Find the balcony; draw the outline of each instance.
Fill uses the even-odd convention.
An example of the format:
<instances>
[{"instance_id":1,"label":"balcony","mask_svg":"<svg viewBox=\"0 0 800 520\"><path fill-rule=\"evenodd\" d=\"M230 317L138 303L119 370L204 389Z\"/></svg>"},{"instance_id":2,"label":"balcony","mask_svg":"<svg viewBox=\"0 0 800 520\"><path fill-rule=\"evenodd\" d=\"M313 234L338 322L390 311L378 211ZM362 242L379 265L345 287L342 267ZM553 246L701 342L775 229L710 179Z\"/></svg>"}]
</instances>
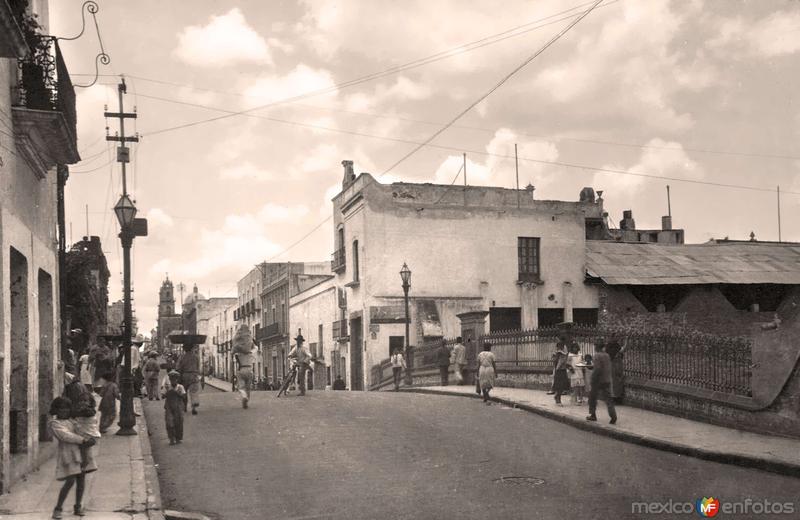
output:
<instances>
[{"instance_id":1,"label":"balcony","mask_svg":"<svg viewBox=\"0 0 800 520\"><path fill-rule=\"evenodd\" d=\"M17 82L12 103L12 110L16 144L25 160L40 178L44 178L48 170L59 164L73 164L80 161L77 146L75 91L55 37L29 34L28 41L34 43L27 58L18 61Z\"/></svg>"},{"instance_id":2,"label":"balcony","mask_svg":"<svg viewBox=\"0 0 800 520\"><path fill-rule=\"evenodd\" d=\"M343 320L339 320L332 323L332 327L333 339L336 341L345 341L349 340L348 328L347 323L347 319Z\"/></svg>"},{"instance_id":3,"label":"balcony","mask_svg":"<svg viewBox=\"0 0 800 520\"><path fill-rule=\"evenodd\" d=\"M331 269L333 272L340 273L344 271L346 266L345 248L340 248L332 254Z\"/></svg>"},{"instance_id":4,"label":"balcony","mask_svg":"<svg viewBox=\"0 0 800 520\"><path fill-rule=\"evenodd\" d=\"M281 334L280 323L276 322L265 326L260 328L256 331L256 342L258 342L272 338Z\"/></svg>"},{"instance_id":5,"label":"balcony","mask_svg":"<svg viewBox=\"0 0 800 520\"><path fill-rule=\"evenodd\" d=\"M11 7L6 0L0 0L0 57L5 58L21 58L28 54L29 50L25 40L24 34L20 26L22 16L20 2L15 2L15 7Z\"/></svg>"}]
</instances>

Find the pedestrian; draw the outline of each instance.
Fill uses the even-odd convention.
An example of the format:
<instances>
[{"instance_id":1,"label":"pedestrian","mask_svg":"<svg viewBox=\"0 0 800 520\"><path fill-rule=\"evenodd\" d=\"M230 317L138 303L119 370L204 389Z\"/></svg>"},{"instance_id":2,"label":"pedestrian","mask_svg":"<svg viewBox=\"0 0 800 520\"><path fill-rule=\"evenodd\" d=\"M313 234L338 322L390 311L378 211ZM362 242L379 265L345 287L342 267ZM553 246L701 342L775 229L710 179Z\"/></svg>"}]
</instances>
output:
<instances>
[{"instance_id":1,"label":"pedestrian","mask_svg":"<svg viewBox=\"0 0 800 520\"><path fill-rule=\"evenodd\" d=\"M608 413L610 418L610 424L616 424L617 420L617 416L613 398L611 394L612 369L610 356L605 352L606 346L602 339L596 343L596 351L593 357L593 368L591 376L591 388L589 396L589 414L585 419L589 421L597 421L596 412L597 400L600 395L604 396L607 404Z\"/></svg>"},{"instance_id":2,"label":"pedestrian","mask_svg":"<svg viewBox=\"0 0 800 520\"><path fill-rule=\"evenodd\" d=\"M90 394L93 392L93 378L89 358L89 354L85 352L80 356L79 361L79 372L80 382L85 385Z\"/></svg>"},{"instance_id":3,"label":"pedestrian","mask_svg":"<svg viewBox=\"0 0 800 520\"><path fill-rule=\"evenodd\" d=\"M253 371L254 355L250 352L239 352L234 355L238 365L238 372L237 377L239 385L239 391L242 397L241 403L243 408L247 410L250 397L252 384L253 384Z\"/></svg>"},{"instance_id":4,"label":"pedestrian","mask_svg":"<svg viewBox=\"0 0 800 520\"><path fill-rule=\"evenodd\" d=\"M496 366L496 357L491 351L491 344L486 341L483 345L483 351L479 353L477 358L479 369L478 375L480 387L483 397L485 403L490 404L489 397L489 393L494 385L497 371Z\"/></svg>"},{"instance_id":5,"label":"pedestrian","mask_svg":"<svg viewBox=\"0 0 800 520\"><path fill-rule=\"evenodd\" d=\"M105 339L101 337L97 337L95 346L91 348L89 354L91 362L94 368L94 373L93 386L95 391L99 391L104 385L105 381L109 381L114 379L114 360L112 351L106 344Z\"/></svg>"},{"instance_id":6,"label":"pedestrian","mask_svg":"<svg viewBox=\"0 0 800 520\"><path fill-rule=\"evenodd\" d=\"M174 368L170 360L164 354L159 352L157 358L160 370L159 369L158 387L159 395L164 396L166 392L168 383L168 372Z\"/></svg>"},{"instance_id":7,"label":"pedestrian","mask_svg":"<svg viewBox=\"0 0 800 520\"><path fill-rule=\"evenodd\" d=\"M289 352L288 357L296 363L297 371L297 381L299 388L299 395L304 396L306 392L306 372L312 359L310 352L303 346L304 338L298 330L298 335L295 339L296 343L295 347Z\"/></svg>"},{"instance_id":8,"label":"pedestrian","mask_svg":"<svg viewBox=\"0 0 800 520\"><path fill-rule=\"evenodd\" d=\"M147 362L145 363L144 370L146 389L148 400L160 400L160 390L158 385L159 381L159 377L161 369L158 362L158 357L155 352L151 352L148 356Z\"/></svg>"},{"instance_id":9,"label":"pedestrian","mask_svg":"<svg viewBox=\"0 0 800 520\"><path fill-rule=\"evenodd\" d=\"M445 342L443 340L441 346L436 351L436 363L440 372L441 386L448 386L450 359L450 350Z\"/></svg>"},{"instance_id":10,"label":"pedestrian","mask_svg":"<svg viewBox=\"0 0 800 520\"><path fill-rule=\"evenodd\" d=\"M617 403L621 403L624 397L624 353L627 347L627 337L622 340L615 334L610 337L606 347L606 351L611 360L611 394Z\"/></svg>"},{"instance_id":11,"label":"pedestrian","mask_svg":"<svg viewBox=\"0 0 800 520\"><path fill-rule=\"evenodd\" d=\"M467 363L466 356L466 349L462 342L462 338L460 336L456 338L456 344L454 345L452 354L454 365L454 374L457 386L463 384L464 380L464 371Z\"/></svg>"},{"instance_id":12,"label":"pedestrian","mask_svg":"<svg viewBox=\"0 0 800 520\"><path fill-rule=\"evenodd\" d=\"M572 404L583 404L583 392L585 384L583 356L580 353L580 347L576 344L571 345L567 360L567 364L569 377L569 382L572 390L571 399Z\"/></svg>"},{"instance_id":13,"label":"pedestrian","mask_svg":"<svg viewBox=\"0 0 800 520\"><path fill-rule=\"evenodd\" d=\"M105 385L101 388L100 393L101 398L99 408L101 413L99 429L101 433L105 433L110 428L117 416L117 409L116 402L119 397L119 390L117 384L113 381L114 373L110 372L102 376L106 381Z\"/></svg>"},{"instance_id":14,"label":"pedestrian","mask_svg":"<svg viewBox=\"0 0 800 520\"><path fill-rule=\"evenodd\" d=\"M57 442L56 463L56 480L64 482L59 493L56 505L52 514L52 519L61 519L64 503L72 487L76 485L75 500L73 511L76 516L85 516L85 510L82 504L82 500L85 488L85 473L96 471L97 467L93 459L84 464L84 460L81 454L81 446L92 447L96 442L93 437L85 438L75 432L75 421L70 418L72 411L72 403L68 398L58 397L51 402L49 414L54 417L49 422L49 428Z\"/></svg>"},{"instance_id":15,"label":"pedestrian","mask_svg":"<svg viewBox=\"0 0 800 520\"><path fill-rule=\"evenodd\" d=\"M399 391L399 389L402 371L406 368L406 362L402 353L402 351L398 346L390 358L393 373L394 387L395 391Z\"/></svg>"},{"instance_id":16,"label":"pedestrian","mask_svg":"<svg viewBox=\"0 0 800 520\"><path fill-rule=\"evenodd\" d=\"M200 361L196 353L197 345L184 345L185 352L178 362L175 369L181 374L181 383L187 391L191 405L191 412L193 416L198 414L197 408L200 406L200 380L199 376L200 370Z\"/></svg>"},{"instance_id":17,"label":"pedestrian","mask_svg":"<svg viewBox=\"0 0 800 520\"><path fill-rule=\"evenodd\" d=\"M567 365L568 355L566 342L559 342L554 356L553 389L555 402L558 406L562 406L561 395L570 391L570 383L567 371Z\"/></svg>"},{"instance_id":18,"label":"pedestrian","mask_svg":"<svg viewBox=\"0 0 800 520\"><path fill-rule=\"evenodd\" d=\"M75 433L81 436L85 439L92 438L97 439L101 437L97 415L96 402L91 391L87 391L81 384L73 384L65 388L64 392L64 396L68 398L72 404L71 417L75 424ZM81 453L82 467L87 467L95 464L94 457L94 447L81 445L80 449Z\"/></svg>"},{"instance_id":19,"label":"pedestrian","mask_svg":"<svg viewBox=\"0 0 800 520\"><path fill-rule=\"evenodd\" d=\"M346 390L346 384L344 380L342 378L341 374L337 374L337 375L333 383L332 388L334 390Z\"/></svg>"},{"instance_id":20,"label":"pedestrian","mask_svg":"<svg viewBox=\"0 0 800 520\"><path fill-rule=\"evenodd\" d=\"M165 423L170 445L174 445L181 442L183 438L183 415L185 411L185 406L186 390L179 382L181 375L175 369L168 373L169 386L166 392L164 408L165 410Z\"/></svg>"}]
</instances>

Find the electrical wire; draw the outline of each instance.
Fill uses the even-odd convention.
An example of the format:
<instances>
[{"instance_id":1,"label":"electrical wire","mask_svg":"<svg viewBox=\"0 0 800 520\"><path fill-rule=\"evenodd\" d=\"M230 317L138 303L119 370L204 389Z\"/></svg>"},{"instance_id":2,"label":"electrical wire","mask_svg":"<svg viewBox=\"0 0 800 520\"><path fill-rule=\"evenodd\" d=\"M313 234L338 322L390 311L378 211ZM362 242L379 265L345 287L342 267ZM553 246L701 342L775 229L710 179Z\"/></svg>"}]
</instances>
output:
<instances>
[{"instance_id":1,"label":"electrical wire","mask_svg":"<svg viewBox=\"0 0 800 520\"><path fill-rule=\"evenodd\" d=\"M453 186L460 175L464 167L464 164L462 163L458 171L448 187L443 193L441 196L434 204L435 205L439 204L443 199L449 191L452 186Z\"/></svg>"},{"instance_id":2,"label":"electrical wire","mask_svg":"<svg viewBox=\"0 0 800 520\"><path fill-rule=\"evenodd\" d=\"M152 136L185 128L191 127L257 111L266 108L332 92L348 87L421 66L495 43L549 25L572 18L574 14L553 20L532 28L528 28L522 32L510 35L506 34L522 27L533 25L571 11L581 8L587 4L582 4L513 29L444 51L397 66L330 86L243 110L233 113L206 119L186 123L143 133L146 136ZM616 3L621 0L610 0L603 7ZM497 35L505 35L495 40L490 40Z\"/></svg>"}]
</instances>

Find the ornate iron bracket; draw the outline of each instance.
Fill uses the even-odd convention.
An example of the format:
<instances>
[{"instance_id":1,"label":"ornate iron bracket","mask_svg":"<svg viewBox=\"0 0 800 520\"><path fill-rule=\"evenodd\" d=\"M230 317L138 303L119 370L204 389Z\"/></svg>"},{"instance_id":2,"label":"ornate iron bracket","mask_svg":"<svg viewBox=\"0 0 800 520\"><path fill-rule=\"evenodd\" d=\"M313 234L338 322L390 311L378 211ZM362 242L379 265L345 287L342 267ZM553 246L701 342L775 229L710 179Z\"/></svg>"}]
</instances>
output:
<instances>
[{"instance_id":1,"label":"ornate iron bracket","mask_svg":"<svg viewBox=\"0 0 800 520\"><path fill-rule=\"evenodd\" d=\"M100 52L95 59L95 76L91 83L82 85L74 84L74 87L87 88L92 86L96 83L99 76L99 64L107 65L110 64L111 59L109 55L105 52L96 16L96 14L99 10L98 4L92 0L86 0L81 7L82 21L82 26L81 30L76 36L69 38L59 37L58 40L69 41L76 40L84 34L86 27L86 12L92 15L100 47Z\"/></svg>"}]
</instances>

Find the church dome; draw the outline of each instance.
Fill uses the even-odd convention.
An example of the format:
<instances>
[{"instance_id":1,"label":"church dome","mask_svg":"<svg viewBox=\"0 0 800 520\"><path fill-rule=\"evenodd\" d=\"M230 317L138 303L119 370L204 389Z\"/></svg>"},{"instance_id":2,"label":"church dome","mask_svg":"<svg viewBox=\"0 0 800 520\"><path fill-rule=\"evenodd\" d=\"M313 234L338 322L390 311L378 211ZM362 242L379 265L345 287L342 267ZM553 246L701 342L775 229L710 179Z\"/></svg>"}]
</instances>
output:
<instances>
[{"instance_id":1,"label":"church dome","mask_svg":"<svg viewBox=\"0 0 800 520\"><path fill-rule=\"evenodd\" d=\"M198 301L203 300L208 300L205 296L198 292L198 289L195 283L192 292L183 300L183 305L191 305Z\"/></svg>"}]
</instances>

